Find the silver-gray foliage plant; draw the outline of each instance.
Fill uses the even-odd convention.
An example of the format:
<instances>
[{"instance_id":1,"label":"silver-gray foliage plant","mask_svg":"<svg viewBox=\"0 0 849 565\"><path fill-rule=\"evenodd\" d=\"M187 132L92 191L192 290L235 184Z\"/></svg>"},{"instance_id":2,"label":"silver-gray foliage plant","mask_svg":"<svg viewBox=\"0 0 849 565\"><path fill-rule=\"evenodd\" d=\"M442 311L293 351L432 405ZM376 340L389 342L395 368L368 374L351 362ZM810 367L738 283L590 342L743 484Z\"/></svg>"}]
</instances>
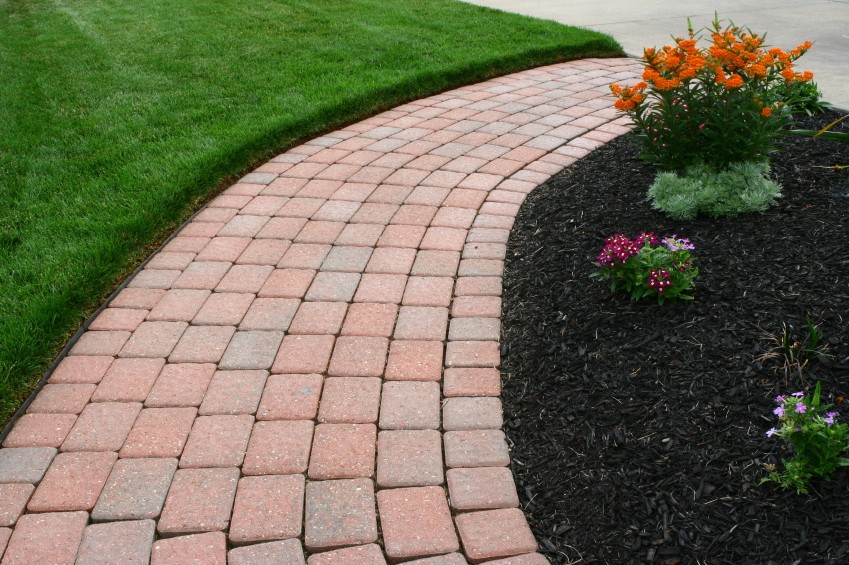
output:
<instances>
[{"instance_id":1,"label":"silver-gray foliage plant","mask_svg":"<svg viewBox=\"0 0 849 565\"><path fill-rule=\"evenodd\" d=\"M768 178L770 167L767 161L732 163L727 169L719 170L704 164L693 165L687 168L682 175L672 172L659 173L648 192L654 208L663 211L675 220L690 220L701 214L714 217L732 216L745 213L764 211L781 197L781 186Z\"/></svg>"}]
</instances>

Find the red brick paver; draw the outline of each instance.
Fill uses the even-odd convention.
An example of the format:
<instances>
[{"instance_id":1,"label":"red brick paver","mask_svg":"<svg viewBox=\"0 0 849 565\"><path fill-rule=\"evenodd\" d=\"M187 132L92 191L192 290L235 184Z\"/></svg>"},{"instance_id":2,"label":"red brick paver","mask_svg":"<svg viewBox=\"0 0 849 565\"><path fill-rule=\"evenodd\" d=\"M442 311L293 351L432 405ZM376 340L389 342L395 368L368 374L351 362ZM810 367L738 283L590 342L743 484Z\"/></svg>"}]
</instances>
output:
<instances>
[{"instance_id":1,"label":"red brick paver","mask_svg":"<svg viewBox=\"0 0 849 565\"><path fill-rule=\"evenodd\" d=\"M0 552L10 536L3 563L62 562L221 563L239 564L278 562L317 565L400 562L422 565L458 565L467 561L534 565L544 562L518 505L502 423L499 368L502 277L510 230L527 194L550 177L629 128L612 108L607 84L638 79L640 70L631 60L609 59L576 61L526 71L410 103L310 141L272 159L225 190L164 246L88 326L3 442L0 459Z\"/></svg>"}]
</instances>

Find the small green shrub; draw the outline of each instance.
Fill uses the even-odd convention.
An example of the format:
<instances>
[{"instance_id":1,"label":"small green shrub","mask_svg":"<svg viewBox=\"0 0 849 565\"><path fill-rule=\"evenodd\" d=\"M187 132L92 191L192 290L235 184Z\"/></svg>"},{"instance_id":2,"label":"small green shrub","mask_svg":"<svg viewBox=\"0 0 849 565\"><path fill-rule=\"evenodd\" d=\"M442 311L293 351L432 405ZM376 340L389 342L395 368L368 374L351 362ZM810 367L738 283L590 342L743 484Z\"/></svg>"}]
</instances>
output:
<instances>
[{"instance_id":1,"label":"small green shrub","mask_svg":"<svg viewBox=\"0 0 849 565\"><path fill-rule=\"evenodd\" d=\"M732 163L725 169L719 170L704 164L690 166L681 174L670 172L659 173L648 192L653 207L664 212L676 220L690 220L701 214L713 217L732 216L745 213L764 211L781 196L781 186L768 178L770 168L767 161L755 162Z\"/></svg>"},{"instance_id":2,"label":"small green shrub","mask_svg":"<svg viewBox=\"0 0 849 565\"><path fill-rule=\"evenodd\" d=\"M775 105L784 102L793 114L800 114L803 112L810 116L816 114L821 114L831 105L822 99L822 93L814 82L810 82L795 81L790 83L784 82L778 83L770 92L770 99Z\"/></svg>"}]
</instances>

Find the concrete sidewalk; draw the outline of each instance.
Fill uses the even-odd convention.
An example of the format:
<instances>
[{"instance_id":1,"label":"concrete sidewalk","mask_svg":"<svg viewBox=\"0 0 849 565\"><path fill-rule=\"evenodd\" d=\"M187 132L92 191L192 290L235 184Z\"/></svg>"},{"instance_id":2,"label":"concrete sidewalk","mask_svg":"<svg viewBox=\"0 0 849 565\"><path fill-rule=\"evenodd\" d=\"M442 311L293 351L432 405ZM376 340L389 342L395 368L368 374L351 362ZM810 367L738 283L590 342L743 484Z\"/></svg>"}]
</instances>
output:
<instances>
[{"instance_id":1,"label":"concrete sidewalk","mask_svg":"<svg viewBox=\"0 0 849 565\"><path fill-rule=\"evenodd\" d=\"M693 0L670 2L663 0L644 0L640 2L581 0L466 0L470 3L588 28L610 34L622 44L628 54L638 56L642 54L644 47L670 44L670 36L686 34L688 16L696 29L708 25L716 12L721 19L732 21L760 33L766 33L769 44L789 49L808 40L814 41L814 46L799 62L799 69L813 71L824 98L838 108L849 110L849 0L773 0L769 4L756 0L715 0L709 3Z\"/></svg>"}]
</instances>

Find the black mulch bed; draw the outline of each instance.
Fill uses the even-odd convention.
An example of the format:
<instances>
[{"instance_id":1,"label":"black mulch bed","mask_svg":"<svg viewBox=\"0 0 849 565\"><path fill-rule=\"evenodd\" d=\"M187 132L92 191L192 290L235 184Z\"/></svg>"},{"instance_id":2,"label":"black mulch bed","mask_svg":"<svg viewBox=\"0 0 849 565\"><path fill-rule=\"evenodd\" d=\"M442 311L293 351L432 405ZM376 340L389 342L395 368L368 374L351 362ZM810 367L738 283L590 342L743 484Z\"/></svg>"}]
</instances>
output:
<instances>
[{"instance_id":1,"label":"black mulch bed","mask_svg":"<svg viewBox=\"0 0 849 565\"><path fill-rule=\"evenodd\" d=\"M735 564L849 563L849 469L838 470L831 482L815 481L807 497L760 482L767 464L781 464L782 443L763 435L774 423L774 395L804 389L819 381L828 400L849 397L849 174L829 167L849 161L849 144L786 135L773 161L773 176L784 188L784 198L765 214L718 220L671 222L644 201L655 170L637 158L640 144L630 134L609 143L535 190L521 209L508 246L503 309L503 366L505 421L522 505L545 554L555 563L665 563ZM610 293L607 283L590 278L592 263L605 238L618 231L632 237L642 230L691 238L700 270L694 301L663 306ZM778 361L758 362L756 358L774 347L766 334L779 334L785 321L801 333L806 314L820 324L833 358L812 364L786 382ZM826 123L839 114L797 119L802 128ZM837 406L843 421L849 421L849 400Z\"/></svg>"}]
</instances>

